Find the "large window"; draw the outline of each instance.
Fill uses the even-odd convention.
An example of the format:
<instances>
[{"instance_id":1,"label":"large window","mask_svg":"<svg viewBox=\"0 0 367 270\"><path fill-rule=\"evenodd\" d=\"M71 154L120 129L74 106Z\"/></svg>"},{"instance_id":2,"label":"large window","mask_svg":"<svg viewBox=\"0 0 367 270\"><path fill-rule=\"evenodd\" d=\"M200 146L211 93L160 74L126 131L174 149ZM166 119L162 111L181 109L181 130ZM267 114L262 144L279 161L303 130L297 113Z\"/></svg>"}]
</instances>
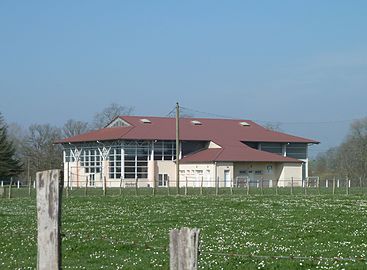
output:
<instances>
[{"instance_id":1,"label":"large window","mask_svg":"<svg viewBox=\"0 0 367 270\"><path fill-rule=\"evenodd\" d=\"M142 141L134 141L127 143L124 147L124 174L125 178L148 178L148 160L150 153L149 143Z\"/></svg>"},{"instance_id":2,"label":"large window","mask_svg":"<svg viewBox=\"0 0 367 270\"><path fill-rule=\"evenodd\" d=\"M175 146L175 141L159 141L154 143L154 160L175 160L176 151Z\"/></svg>"},{"instance_id":3,"label":"large window","mask_svg":"<svg viewBox=\"0 0 367 270\"><path fill-rule=\"evenodd\" d=\"M261 143L261 150L264 151L272 153L280 154L281 156L282 152L282 144L280 143Z\"/></svg>"},{"instance_id":4,"label":"large window","mask_svg":"<svg viewBox=\"0 0 367 270\"><path fill-rule=\"evenodd\" d=\"M84 169L86 174L91 174L100 173L101 171L101 165L102 167L101 158L98 149L89 149L87 150L82 150L82 152L80 156L80 160L81 166L85 168Z\"/></svg>"},{"instance_id":5,"label":"large window","mask_svg":"<svg viewBox=\"0 0 367 270\"><path fill-rule=\"evenodd\" d=\"M109 178L113 179L117 179L121 178L122 166L122 150L119 148L112 148L109 153Z\"/></svg>"},{"instance_id":6,"label":"large window","mask_svg":"<svg viewBox=\"0 0 367 270\"><path fill-rule=\"evenodd\" d=\"M286 146L286 148L287 156L290 157L298 159L306 159L307 157L307 144L301 143L291 143Z\"/></svg>"}]
</instances>

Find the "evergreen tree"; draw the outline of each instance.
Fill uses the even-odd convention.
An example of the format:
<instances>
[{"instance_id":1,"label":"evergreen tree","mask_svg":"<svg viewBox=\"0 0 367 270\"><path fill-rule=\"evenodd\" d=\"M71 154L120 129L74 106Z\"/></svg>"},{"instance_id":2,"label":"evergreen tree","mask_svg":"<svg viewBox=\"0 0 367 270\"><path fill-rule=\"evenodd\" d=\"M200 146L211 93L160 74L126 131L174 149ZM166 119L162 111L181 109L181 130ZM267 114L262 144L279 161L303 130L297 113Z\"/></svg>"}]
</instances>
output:
<instances>
[{"instance_id":1,"label":"evergreen tree","mask_svg":"<svg viewBox=\"0 0 367 270\"><path fill-rule=\"evenodd\" d=\"M22 172L22 165L19 159L15 158L15 149L12 141L8 139L7 130L7 126L0 112L0 179L9 179L12 177L17 175Z\"/></svg>"}]
</instances>

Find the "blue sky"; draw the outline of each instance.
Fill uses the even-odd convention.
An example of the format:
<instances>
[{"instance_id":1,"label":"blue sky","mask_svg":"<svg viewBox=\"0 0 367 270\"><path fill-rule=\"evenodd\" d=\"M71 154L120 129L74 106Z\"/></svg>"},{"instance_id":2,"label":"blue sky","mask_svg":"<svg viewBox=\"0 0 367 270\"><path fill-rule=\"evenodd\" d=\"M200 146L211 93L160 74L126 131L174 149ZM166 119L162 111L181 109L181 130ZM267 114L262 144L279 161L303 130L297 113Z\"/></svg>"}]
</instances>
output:
<instances>
[{"instance_id":1,"label":"blue sky","mask_svg":"<svg viewBox=\"0 0 367 270\"><path fill-rule=\"evenodd\" d=\"M135 114L164 116L174 107L176 100L186 107L202 111L265 122L281 122L281 128L287 132L320 140L321 144L313 149L313 154L341 142L345 135L351 120L366 116L367 84L367 15L367 1L175 1L2 1L0 3L0 110L9 122L17 122L24 126L34 123L50 123L61 125L69 118L90 121L95 113L112 102L135 107Z\"/></svg>"}]
</instances>

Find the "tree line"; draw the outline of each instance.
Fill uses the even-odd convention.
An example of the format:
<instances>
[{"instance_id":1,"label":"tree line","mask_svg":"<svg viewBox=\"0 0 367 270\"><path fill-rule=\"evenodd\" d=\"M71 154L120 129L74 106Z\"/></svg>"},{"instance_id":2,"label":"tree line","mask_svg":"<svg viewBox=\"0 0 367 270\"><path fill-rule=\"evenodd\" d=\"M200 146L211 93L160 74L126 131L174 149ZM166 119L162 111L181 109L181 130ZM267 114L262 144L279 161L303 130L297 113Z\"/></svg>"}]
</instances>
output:
<instances>
[{"instance_id":1,"label":"tree line","mask_svg":"<svg viewBox=\"0 0 367 270\"><path fill-rule=\"evenodd\" d=\"M135 108L112 103L101 111L95 114L92 122L88 122L72 119L67 120L64 125L60 127L49 124L32 124L26 129L21 128L18 124L14 123L7 125L0 111L0 180L7 181L11 178L15 178L25 182L29 177L34 179L37 171L52 169L61 169L63 164L62 155L62 146L54 143L58 140L105 127L110 122L117 116L122 115L128 115L132 113Z\"/></svg>"},{"instance_id":2,"label":"tree line","mask_svg":"<svg viewBox=\"0 0 367 270\"><path fill-rule=\"evenodd\" d=\"M311 162L310 171L311 174L330 179L336 177L348 178L354 181L361 179L365 180L367 176L367 117L354 121L350 126L349 132L343 142L339 146L331 148L325 152L321 153Z\"/></svg>"}]
</instances>

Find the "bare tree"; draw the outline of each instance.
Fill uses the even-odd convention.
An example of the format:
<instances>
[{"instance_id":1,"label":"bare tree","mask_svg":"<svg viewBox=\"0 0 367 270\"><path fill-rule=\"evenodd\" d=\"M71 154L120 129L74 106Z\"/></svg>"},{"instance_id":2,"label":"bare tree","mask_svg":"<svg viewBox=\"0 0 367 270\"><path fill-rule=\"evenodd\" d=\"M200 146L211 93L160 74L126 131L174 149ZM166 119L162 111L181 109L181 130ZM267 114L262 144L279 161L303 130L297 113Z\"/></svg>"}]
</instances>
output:
<instances>
[{"instance_id":1,"label":"bare tree","mask_svg":"<svg viewBox=\"0 0 367 270\"><path fill-rule=\"evenodd\" d=\"M93 124L94 129L99 129L104 127L109 123L115 118L118 116L123 115L129 115L134 111L134 107L124 106L114 103L112 103L107 107L100 112L95 114Z\"/></svg>"},{"instance_id":2,"label":"bare tree","mask_svg":"<svg viewBox=\"0 0 367 270\"><path fill-rule=\"evenodd\" d=\"M65 137L70 137L78 135L86 132L89 130L89 126L87 122L78 121L73 119L69 119L64 125L62 129L64 138Z\"/></svg>"},{"instance_id":3,"label":"bare tree","mask_svg":"<svg viewBox=\"0 0 367 270\"><path fill-rule=\"evenodd\" d=\"M34 124L29 127L27 135L25 139L22 152L24 157L30 162L30 167L31 175L35 176L35 172L48 169L61 168L62 160L62 150L60 145L55 145L55 142L62 137L62 133L60 128L54 127L48 124Z\"/></svg>"}]
</instances>

